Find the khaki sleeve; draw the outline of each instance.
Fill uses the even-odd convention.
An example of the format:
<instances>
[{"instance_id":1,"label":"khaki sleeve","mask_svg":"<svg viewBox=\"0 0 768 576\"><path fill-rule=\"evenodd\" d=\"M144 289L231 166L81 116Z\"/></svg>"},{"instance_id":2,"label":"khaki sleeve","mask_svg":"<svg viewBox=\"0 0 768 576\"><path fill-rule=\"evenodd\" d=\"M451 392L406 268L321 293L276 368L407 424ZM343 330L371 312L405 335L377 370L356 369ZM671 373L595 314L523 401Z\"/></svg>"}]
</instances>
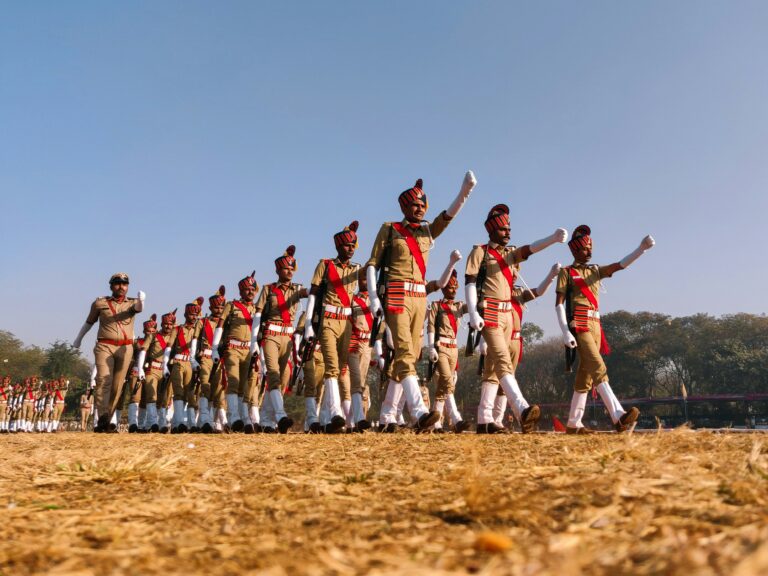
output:
<instances>
[{"instance_id":1,"label":"khaki sleeve","mask_svg":"<svg viewBox=\"0 0 768 576\"><path fill-rule=\"evenodd\" d=\"M446 212L443 210L433 222L429 224L430 233L433 239L438 237L447 228L450 223L452 219L448 217Z\"/></svg>"},{"instance_id":2,"label":"khaki sleeve","mask_svg":"<svg viewBox=\"0 0 768 576\"><path fill-rule=\"evenodd\" d=\"M462 315L468 314L468 307L466 303L462 302L459 308L459 316L464 316Z\"/></svg>"},{"instance_id":3,"label":"khaki sleeve","mask_svg":"<svg viewBox=\"0 0 768 576\"><path fill-rule=\"evenodd\" d=\"M484 255L484 249L480 246L474 246L469 255L466 262L465 274L469 276L477 276L481 267Z\"/></svg>"},{"instance_id":4,"label":"khaki sleeve","mask_svg":"<svg viewBox=\"0 0 768 576\"><path fill-rule=\"evenodd\" d=\"M515 291L513 296L519 303L524 304L536 298L532 291L520 287L516 287Z\"/></svg>"},{"instance_id":5,"label":"khaki sleeve","mask_svg":"<svg viewBox=\"0 0 768 576\"><path fill-rule=\"evenodd\" d=\"M202 321L198 320L195 325L193 333L193 339L199 339L202 331Z\"/></svg>"},{"instance_id":6,"label":"khaki sleeve","mask_svg":"<svg viewBox=\"0 0 768 576\"><path fill-rule=\"evenodd\" d=\"M609 266L598 266L597 271L598 269L599 278L601 279L608 278L612 277L612 273L610 273L610 269Z\"/></svg>"},{"instance_id":7,"label":"khaki sleeve","mask_svg":"<svg viewBox=\"0 0 768 576\"><path fill-rule=\"evenodd\" d=\"M255 313L262 313L266 305L268 296L268 285L264 285L261 290L255 304Z\"/></svg>"},{"instance_id":8,"label":"khaki sleeve","mask_svg":"<svg viewBox=\"0 0 768 576\"><path fill-rule=\"evenodd\" d=\"M219 321L221 323L222 327L226 321L231 313L233 308L233 304L230 302L226 302L225 306Z\"/></svg>"},{"instance_id":9,"label":"khaki sleeve","mask_svg":"<svg viewBox=\"0 0 768 576\"><path fill-rule=\"evenodd\" d=\"M131 300L130 315L135 315L140 312L136 310L137 303L139 302L138 298L129 299Z\"/></svg>"},{"instance_id":10,"label":"khaki sleeve","mask_svg":"<svg viewBox=\"0 0 768 576\"><path fill-rule=\"evenodd\" d=\"M140 349L146 351L148 351L151 345L154 340L154 335L152 335L146 338L145 338L143 343Z\"/></svg>"},{"instance_id":11,"label":"khaki sleeve","mask_svg":"<svg viewBox=\"0 0 768 576\"><path fill-rule=\"evenodd\" d=\"M373 245L370 259L366 262L366 267L373 266L377 269L381 267L382 263L381 260L387 247L389 236L390 223L384 223L378 233Z\"/></svg>"},{"instance_id":12,"label":"khaki sleeve","mask_svg":"<svg viewBox=\"0 0 768 576\"><path fill-rule=\"evenodd\" d=\"M564 295L567 291L569 280L569 273L567 268L561 268L558 274L556 288L556 292Z\"/></svg>"},{"instance_id":13,"label":"khaki sleeve","mask_svg":"<svg viewBox=\"0 0 768 576\"><path fill-rule=\"evenodd\" d=\"M528 259L528 255L524 255L523 250L519 247L517 247L508 254L508 259L511 260L507 263L513 264L517 264L525 261Z\"/></svg>"},{"instance_id":14,"label":"khaki sleeve","mask_svg":"<svg viewBox=\"0 0 768 576\"><path fill-rule=\"evenodd\" d=\"M325 260L320 260L314 271L311 282L312 285L320 287L324 277L326 268L326 264Z\"/></svg>"},{"instance_id":15,"label":"khaki sleeve","mask_svg":"<svg viewBox=\"0 0 768 576\"><path fill-rule=\"evenodd\" d=\"M99 299L98 299L93 302L87 318L85 323L91 324L95 324L98 320L100 314L100 310Z\"/></svg>"},{"instance_id":16,"label":"khaki sleeve","mask_svg":"<svg viewBox=\"0 0 768 576\"><path fill-rule=\"evenodd\" d=\"M433 302L430 307L428 317L428 333L435 333L435 324L437 312L437 305Z\"/></svg>"}]
</instances>

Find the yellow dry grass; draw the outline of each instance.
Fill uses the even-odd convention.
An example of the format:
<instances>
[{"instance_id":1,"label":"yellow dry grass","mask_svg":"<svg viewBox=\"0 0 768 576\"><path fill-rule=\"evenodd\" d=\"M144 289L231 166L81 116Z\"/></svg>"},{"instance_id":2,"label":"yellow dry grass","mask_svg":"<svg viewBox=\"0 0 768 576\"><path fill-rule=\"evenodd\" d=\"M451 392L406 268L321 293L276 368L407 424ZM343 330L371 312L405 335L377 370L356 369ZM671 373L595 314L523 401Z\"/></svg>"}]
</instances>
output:
<instances>
[{"instance_id":1,"label":"yellow dry grass","mask_svg":"<svg viewBox=\"0 0 768 576\"><path fill-rule=\"evenodd\" d=\"M296 435L212 436L103 435L77 434L0 436L2 463L0 478L0 574L318 574L555 574L559 576L635 574L732 574L742 576L768 573L768 437L761 434L717 434L680 430L672 433L583 437L540 435L475 436L353 435L331 437Z\"/></svg>"}]
</instances>

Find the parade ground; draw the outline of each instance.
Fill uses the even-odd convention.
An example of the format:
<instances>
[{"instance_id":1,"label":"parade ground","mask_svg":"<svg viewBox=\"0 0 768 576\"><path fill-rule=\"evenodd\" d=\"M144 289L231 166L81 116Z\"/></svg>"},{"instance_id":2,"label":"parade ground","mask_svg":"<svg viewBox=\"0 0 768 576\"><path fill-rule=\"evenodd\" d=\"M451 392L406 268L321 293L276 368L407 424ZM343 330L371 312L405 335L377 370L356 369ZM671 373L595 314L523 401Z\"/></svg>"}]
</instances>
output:
<instances>
[{"instance_id":1,"label":"parade ground","mask_svg":"<svg viewBox=\"0 0 768 576\"><path fill-rule=\"evenodd\" d=\"M454 435L375 434L328 436L302 435L108 435L74 433L10 435L0 437L3 465L0 474L0 574L460 574L728 574L746 576L768 572L768 442L765 433L677 432L579 437L554 434L478 436L474 434Z\"/></svg>"}]
</instances>

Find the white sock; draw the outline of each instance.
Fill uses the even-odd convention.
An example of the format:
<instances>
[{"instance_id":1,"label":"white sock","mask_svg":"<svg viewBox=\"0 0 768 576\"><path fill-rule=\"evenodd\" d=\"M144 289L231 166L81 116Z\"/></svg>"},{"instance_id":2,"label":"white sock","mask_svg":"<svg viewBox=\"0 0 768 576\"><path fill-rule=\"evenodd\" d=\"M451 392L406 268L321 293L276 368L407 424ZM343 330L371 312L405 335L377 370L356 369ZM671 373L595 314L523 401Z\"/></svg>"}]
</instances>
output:
<instances>
[{"instance_id":1,"label":"white sock","mask_svg":"<svg viewBox=\"0 0 768 576\"><path fill-rule=\"evenodd\" d=\"M456 425L462 418L457 406L455 399L454 394L449 394L446 400L446 404L449 418L451 425Z\"/></svg>"},{"instance_id":2,"label":"white sock","mask_svg":"<svg viewBox=\"0 0 768 576\"><path fill-rule=\"evenodd\" d=\"M187 426L190 428L196 426L197 416L195 408L188 406L186 411L187 417Z\"/></svg>"},{"instance_id":3,"label":"white sock","mask_svg":"<svg viewBox=\"0 0 768 576\"><path fill-rule=\"evenodd\" d=\"M201 396L198 401L198 427L203 427L206 423L210 425L210 420L209 403L207 398Z\"/></svg>"},{"instance_id":4,"label":"white sock","mask_svg":"<svg viewBox=\"0 0 768 576\"><path fill-rule=\"evenodd\" d=\"M129 426L133 424L138 425L138 403L130 403L128 406L128 422Z\"/></svg>"},{"instance_id":5,"label":"white sock","mask_svg":"<svg viewBox=\"0 0 768 576\"><path fill-rule=\"evenodd\" d=\"M445 405L445 401L441 400L435 400L433 410L439 412L441 415L441 417L434 426L435 429L442 429L443 427L442 417Z\"/></svg>"},{"instance_id":6,"label":"white sock","mask_svg":"<svg viewBox=\"0 0 768 576\"><path fill-rule=\"evenodd\" d=\"M417 375L410 375L402 380L403 393L412 419L417 420L429 411L424 403Z\"/></svg>"},{"instance_id":7,"label":"white sock","mask_svg":"<svg viewBox=\"0 0 768 576\"><path fill-rule=\"evenodd\" d=\"M507 399L506 395L499 396L498 393L494 400L494 404L493 413L494 422L500 425L503 425L503 421L507 406Z\"/></svg>"},{"instance_id":8,"label":"white sock","mask_svg":"<svg viewBox=\"0 0 768 576\"><path fill-rule=\"evenodd\" d=\"M173 420L173 427L178 427L179 425L184 423L185 412L184 407L184 400L173 400L173 407L174 411Z\"/></svg>"},{"instance_id":9,"label":"white sock","mask_svg":"<svg viewBox=\"0 0 768 576\"><path fill-rule=\"evenodd\" d=\"M227 418L230 423L234 423L235 421L240 420L239 415L239 399L237 394L226 394L227 406Z\"/></svg>"},{"instance_id":10,"label":"white sock","mask_svg":"<svg viewBox=\"0 0 768 576\"><path fill-rule=\"evenodd\" d=\"M145 429L149 429L152 426L158 424L158 413L156 403L148 403L146 409L145 425Z\"/></svg>"},{"instance_id":11,"label":"white sock","mask_svg":"<svg viewBox=\"0 0 768 576\"><path fill-rule=\"evenodd\" d=\"M305 413L306 411L305 421L307 425L306 427L308 431L310 425L319 421L317 410L317 405L315 397L305 397Z\"/></svg>"},{"instance_id":12,"label":"white sock","mask_svg":"<svg viewBox=\"0 0 768 576\"><path fill-rule=\"evenodd\" d=\"M255 405L249 405L249 416L252 424L260 424L260 418L259 407Z\"/></svg>"},{"instance_id":13,"label":"white sock","mask_svg":"<svg viewBox=\"0 0 768 576\"><path fill-rule=\"evenodd\" d=\"M481 395L478 407L478 424L482 425L489 424L494 422L493 413L494 402L498 391L498 385L490 382L482 382L481 387Z\"/></svg>"},{"instance_id":14,"label":"white sock","mask_svg":"<svg viewBox=\"0 0 768 576\"><path fill-rule=\"evenodd\" d=\"M597 390L607 409L612 419L613 423L616 423L622 415L626 413L622 406L614 394L607 380L597 385Z\"/></svg>"},{"instance_id":15,"label":"white sock","mask_svg":"<svg viewBox=\"0 0 768 576\"><path fill-rule=\"evenodd\" d=\"M275 414L275 419L278 423L282 418L287 416L284 407L283 397L279 389L269 390L269 394Z\"/></svg>"},{"instance_id":16,"label":"white sock","mask_svg":"<svg viewBox=\"0 0 768 576\"><path fill-rule=\"evenodd\" d=\"M360 421L365 419L365 412L364 414L362 395L356 392L352 394L351 405L351 415L352 419L355 424Z\"/></svg>"},{"instance_id":17,"label":"white sock","mask_svg":"<svg viewBox=\"0 0 768 576\"><path fill-rule=\"evenodd\" d=\"M582 420L585 410L588 394L584 392L578 392L574 391L572 398L567 426L573 428L579 428L583 427Z\"/></svg>"},{"instance_id":18,"label":"white sock","mask_svg":"<svg viewBox=\"0 0 768 576\"><path fill-rule=\"evenodd\" d=\"M385 398L381 405L380 416L380 424L385 425L392 423L396 423L397 417L397 405L399 402L402 395L402 388L401 384L390 379L388 383Z\"/></svg>"},{"instance_id":19,"label":"white sock","mask_svg":"<svg viewBox=\"0 0 768 576\"><path fill-rule=\"evenodd\" d=\"M520 421L520 415L529 405L525 399L513 374L505 374L501 380L501 385L508 400L511 405L511 408L516 418Z\"/></svg>"},{"instance_id":20,"label":"white sock","mask_svg":"<svg viewBox=\"0 0 768 576\"><path fill-rule=\"evenodd\" d=\"M146 427L146 415L147 411L146 408L139 408L138 410L138 414L137 425L139 429L145 429Z\"/></svg>"},{"instance_id":21,"label":"white sock","mask_svg":"<svg viewBox=\"0 0 768 576\"><path fill-rule=\"evenodd\" d=\"M217 413L219 424L223 426L223 425L228 424L227 413L224 408L217 408Z\"/></svg>"}]
</instances>

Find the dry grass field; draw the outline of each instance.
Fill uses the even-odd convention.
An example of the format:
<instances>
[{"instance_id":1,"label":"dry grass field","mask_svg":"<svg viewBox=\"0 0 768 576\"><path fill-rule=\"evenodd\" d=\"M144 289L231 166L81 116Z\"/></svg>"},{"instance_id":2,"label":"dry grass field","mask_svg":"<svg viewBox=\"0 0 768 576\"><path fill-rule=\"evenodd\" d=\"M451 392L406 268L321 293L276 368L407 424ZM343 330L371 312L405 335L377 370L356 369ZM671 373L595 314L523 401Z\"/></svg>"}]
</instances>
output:
<instances>
[{"instance_id":1,"label":"dry grass field","mask_svg":"<svg viewBox=\"0 0 768 576\"><path fill-rule=\"evenodd\" d=\"M0 574L343 574L593 574L721 574L749 576L768 572L768 436L760 434L720 434L679 430L672 433L570 437L555 434L486 436L450 435L243 436L58 434L1 436L0 509Z\"/></svg>"}]
</instances>

